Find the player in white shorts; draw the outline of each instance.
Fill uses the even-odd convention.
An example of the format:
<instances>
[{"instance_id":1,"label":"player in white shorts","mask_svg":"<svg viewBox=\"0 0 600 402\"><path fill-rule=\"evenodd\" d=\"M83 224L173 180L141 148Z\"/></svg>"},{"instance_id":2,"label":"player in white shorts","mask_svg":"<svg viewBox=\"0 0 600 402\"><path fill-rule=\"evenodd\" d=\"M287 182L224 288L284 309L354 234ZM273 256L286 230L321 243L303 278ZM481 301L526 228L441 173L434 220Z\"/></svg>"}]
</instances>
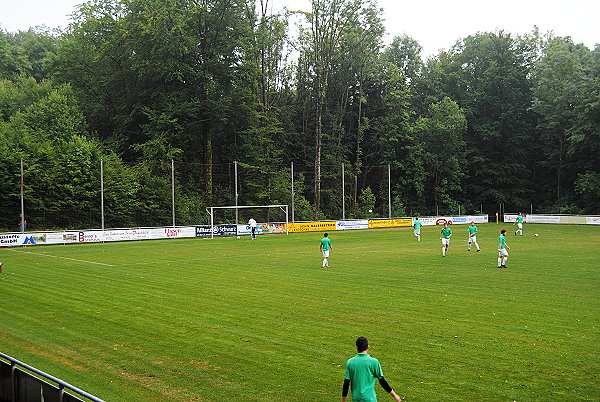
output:
<instances>
[{"instance_id":1,"label":"player in white shorts","mask_svg":"<svg viewBox=\"0 0 600 402\"><path fill-rule=\"evenodd\" d=\"M502 229L498 241L498 250L499 254L498 259L498 268L507 268L506 263L509 257L508 252L510 248L506 243L505 237L506 233L506 229Z\"/></svg>"},{"instance_id":2,"label":"player in white shorts","mask_svg":"<svg viewBox=\"0 0 600 402\"><path fill-rule=\"evenodd\" d=\"M443 257L445 257L450 243L450 238L452 235L452 229L449 228L447 222L444 223L444 228L442 229L440 234L440 238L442 242L442 253Z\"/></svg>"}]
</instances>

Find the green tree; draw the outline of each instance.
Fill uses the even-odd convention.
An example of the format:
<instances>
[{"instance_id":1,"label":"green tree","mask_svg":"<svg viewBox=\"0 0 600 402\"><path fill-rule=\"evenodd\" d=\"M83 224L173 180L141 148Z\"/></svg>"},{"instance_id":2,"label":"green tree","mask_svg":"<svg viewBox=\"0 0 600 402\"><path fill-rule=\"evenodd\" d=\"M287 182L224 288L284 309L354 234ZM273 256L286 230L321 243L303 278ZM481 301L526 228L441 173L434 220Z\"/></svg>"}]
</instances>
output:
<instances>
[{"instance_id":1,"label":"green tree","mask_svg":"<svg viewBox=\"0 0 600 402\"><path fill-rule=\"evenodd\" d=\"M454 207L461 196L464 176L465 178L464 149L465 145L464 136L466 132L467 124L464 113L457 103L446 97L439 102L431 105L428 116L419 118L416 123L415 132L416 141L421 145L427 173L426 190L428 205L443 205L447 210Z\"/></svg>"}]
</instances>

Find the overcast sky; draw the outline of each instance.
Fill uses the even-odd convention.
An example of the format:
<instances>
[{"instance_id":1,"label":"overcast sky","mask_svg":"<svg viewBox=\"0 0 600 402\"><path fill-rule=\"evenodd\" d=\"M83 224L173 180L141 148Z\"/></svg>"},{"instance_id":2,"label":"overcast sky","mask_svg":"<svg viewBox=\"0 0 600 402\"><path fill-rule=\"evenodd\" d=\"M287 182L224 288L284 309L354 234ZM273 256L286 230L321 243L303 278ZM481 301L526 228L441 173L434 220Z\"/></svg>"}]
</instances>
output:
<instances>
[{"instance_id":1,"label":"overcast sky","mask_svg":"<svg viewBox=\"0 0 600 402\"><path fill-rule=\"evenodd\" d=\"M523 34L531 31L537 25L543 33L551 30L558 36L571 36L576 43L582 42L591 49L600 41L600 0L506 0L493 2L484 0L413 0L409 1L395 0L379 0L379 6L383 8L388 42L396 35L406 34L417 40L423 48L423 56L435 55L441 49L448 49L456 40L478 32L503 30L515 34ZM32 26L45 25L51 28L67 26L69 19L69 15L82 0L0 0L0 29L11 32L27 29ZM309 0L269 0L274 8L278 9L285 5L291 9L308 9Z\"/></svg>"}]
</instances>

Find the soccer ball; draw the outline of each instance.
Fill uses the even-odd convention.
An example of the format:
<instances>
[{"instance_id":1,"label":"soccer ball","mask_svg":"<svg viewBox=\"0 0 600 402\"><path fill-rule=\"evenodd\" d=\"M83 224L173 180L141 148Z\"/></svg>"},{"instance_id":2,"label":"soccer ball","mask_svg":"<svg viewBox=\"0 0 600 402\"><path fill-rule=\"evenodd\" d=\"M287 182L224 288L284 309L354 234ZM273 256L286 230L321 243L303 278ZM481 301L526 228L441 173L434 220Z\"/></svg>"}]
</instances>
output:
<instances>
[{"instance_id":1,"label":"soccer ball","mask_svg":"<svg viewBox=\"0 0 600 402\"><path fill-rule=\"evenodd\" d=\"M237 235L237 239L240 239L242 237L238 236Z\"/></svg>"},{"instance_id":2,"label":"soccer ball","mask_svg":"<svg viewBox=\"0 0 600 402\"><path fill-rule=\"evenodd\" d=\"M538 237L539 236L538 233L535 233L534 236Z\"/></svg>"}]
</instances>

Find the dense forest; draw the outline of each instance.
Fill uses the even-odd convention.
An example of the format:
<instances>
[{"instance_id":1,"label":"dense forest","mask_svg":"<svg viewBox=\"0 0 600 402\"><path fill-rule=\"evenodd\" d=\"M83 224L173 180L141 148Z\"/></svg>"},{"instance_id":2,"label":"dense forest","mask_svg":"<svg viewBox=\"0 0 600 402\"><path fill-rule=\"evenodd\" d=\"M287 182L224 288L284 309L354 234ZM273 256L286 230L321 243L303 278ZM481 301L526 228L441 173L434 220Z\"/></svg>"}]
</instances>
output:
<instances>
[{"instance_id":1,"label":"dense forest","mask_svg":"<svg viewBox=\"0 0 600 402\"><path fill-rule=\"evenodd\" d=\"M41 26L18 32L0 32L0 229L17 230L21 208L21 177L28 229L100 227L101 160L106 227L171 225L172 160L174 165L177 225L205 223L207 205L232 205L235 201L235 170L238 178L239 205L291 204L291 179L293 170L296 220L339 218L359 218L388 215L388 164L391 184L392 215L474 212L494 213L500 204L512 211L563 213L600 213L600 51L536 29L522 36L503 32L476 32L424 61L418 41L408 36L396 37L387 45L380 11L375 0L311 0L311 9L270 14L268 0L93 0L76 8L70 26L62 32ZM292 15L300 24L288 24Z\"/></svg>"}]
</instances>

